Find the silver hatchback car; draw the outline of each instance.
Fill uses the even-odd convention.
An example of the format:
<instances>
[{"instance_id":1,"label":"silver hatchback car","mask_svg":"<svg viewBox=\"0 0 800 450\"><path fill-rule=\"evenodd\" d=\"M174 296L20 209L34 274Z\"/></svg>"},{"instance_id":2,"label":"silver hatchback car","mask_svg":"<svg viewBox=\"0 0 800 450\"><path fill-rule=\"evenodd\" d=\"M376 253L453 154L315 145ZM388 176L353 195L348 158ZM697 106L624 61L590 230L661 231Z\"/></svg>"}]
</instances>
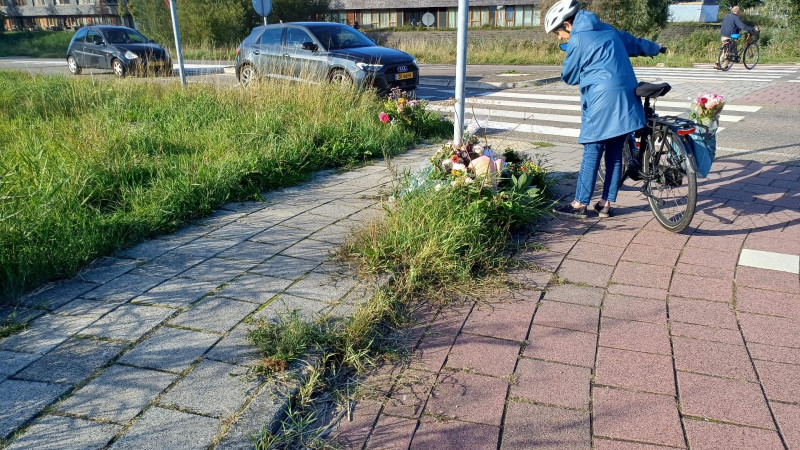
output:
<instances>
[{"instance_id":1,"label":"silver hatchback car","mask_svg":"<svg viewBox=\"0 0 800 450\"><path fill-rule=\"evenodd\" d=\"M342 83L375 88L380 92L385 93L396 87L409 92L415 90L419 81L419 70L415 59L405 52L376 45L372 40L354 28L343 24L322 22L298 22L294 23L282 23L256 27L237 49L236 66L236 75L241 84L246 85L260 78L277 78L318 82Z\"/></svg>"}]
</instances>

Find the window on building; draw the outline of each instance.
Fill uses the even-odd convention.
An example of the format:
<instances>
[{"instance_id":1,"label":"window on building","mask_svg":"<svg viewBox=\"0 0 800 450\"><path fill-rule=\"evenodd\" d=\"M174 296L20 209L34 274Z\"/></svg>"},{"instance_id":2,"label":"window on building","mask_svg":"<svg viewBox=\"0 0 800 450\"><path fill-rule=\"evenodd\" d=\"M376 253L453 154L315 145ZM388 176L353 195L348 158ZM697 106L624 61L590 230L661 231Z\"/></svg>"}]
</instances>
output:
<instances>
[{"instance_id":1,"label":"window on building","mask_svg":"<svg viewBox=\"0 0 800 450\"><path fill-rule=\"evenodd\" d=\"M489 24L489 7L470 7L469 10L469 27L477 27Z\"/></svg>"},{"instance_id":2,"label":"window on building","mask_svg":"<svg viewBox=\"0 0 800 450\"><path fill-rule=\"evenodd\" d=\"M398 19L399 15L397 10L372 10L370 11L362 11L360 23L363 26L369 26L377 28L384 28L398 26Z\"/></svg>"},{"instance_id":3,"label":"window on building","mask_svg":"<svg viewBox=\"0 0 800 450\"><path fill-rule=\"evenodd\" d=\"M27 0L15 0L14 2L15 6L27 6Z\"/></svg>"},{"instance_id":4,"label":"window on building","mask_svg":"<svg viewBox=\"0 0 800 450\"><path fill-rule=\"evenodd\" d=\"M68 5L70 4L70 0L55 0L55 4L58 5Z\"/></svg>"},{"instance_id":5,"label":"window on building","mask_svg":"<svg viewBox=\"0 0 800 450\"><path fill-rule=\"evenodd\" d=\"M514 6L506 6L502 21L498 21L498 26L507 26L511 27L515 26Z\"/></svg>"},{"instance_id":6,"label":"window on building","mask_svg":"<svg viewBox=\"0 0 800 450\"><path fill-rule=\"evenodd\" d=\"M46 6L46 0L33 0L33 6Z\"/></svg>"},{"instance_id":7,"label":"window on building","mask_svg":"<svg viewBox=\"0 0 800 450\"><path fill-rule=\"evenodd\" d=\"M446 27L453 28L457 28L457 12L458 12L457 8L448 8L447 13L447 22Z\"/></svg>"},{"instance_id":8,"label":"window on building","mask_svg":"<svg viewBox=\"0 0 800 450\"><path fill-rule=\"evenodd\" d=\"M330 11L325 14L325 20L329 22L341 23L346 24L347 22L346 15L346 11Z\"/></svg>"},{"instance_id":9,"label":"window on building","mask_svg":"<svg viewBox=\"0 0 800 450\"><path fill-rule=\"evenodd\" d=\"M76 0L78 1L78 5L93 5L95 4L95 0Z\"/></svg>"}]
</instances>

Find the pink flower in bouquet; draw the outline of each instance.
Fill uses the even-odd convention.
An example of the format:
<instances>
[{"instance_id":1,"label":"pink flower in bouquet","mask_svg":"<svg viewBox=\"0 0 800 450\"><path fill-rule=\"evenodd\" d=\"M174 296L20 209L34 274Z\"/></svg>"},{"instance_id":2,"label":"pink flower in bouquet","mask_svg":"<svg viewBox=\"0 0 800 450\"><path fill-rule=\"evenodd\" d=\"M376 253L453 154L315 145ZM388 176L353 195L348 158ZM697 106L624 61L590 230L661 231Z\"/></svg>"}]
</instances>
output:
<instances>
[{"instance_id":1,"label":"pink flower in bouquet","mask_svg":"<svg viewBox=\"0 0 800 450\"><path fill-rule=\"evenodd\" d=\"M379 120L384 123L388 123L390 120L390 118L388 114L384 112L381 112L378 117L379 117Z\"/></svg>"},{"instance_id":2,"label":"pink flower in bouquet","mask_svg":"<svg viewBox=\"0 0 800 450\"><path fill-rule=\"evenodd\" d=\"M719 115L724 106L725 101L723 96L716 94L707 94L699 97L692 103L691 107L692 111L690 115L690 118L704 125L710 125L719 120Z\"/></svg>"}]
</instances>

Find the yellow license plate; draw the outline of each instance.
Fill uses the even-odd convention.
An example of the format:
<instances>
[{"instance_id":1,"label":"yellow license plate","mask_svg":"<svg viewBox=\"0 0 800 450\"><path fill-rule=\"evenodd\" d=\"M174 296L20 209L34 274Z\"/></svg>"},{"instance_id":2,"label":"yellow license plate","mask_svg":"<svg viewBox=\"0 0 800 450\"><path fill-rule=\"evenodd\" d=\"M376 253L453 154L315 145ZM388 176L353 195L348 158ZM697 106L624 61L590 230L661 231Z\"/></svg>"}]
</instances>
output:
<instances>
[{"instance_id":1,"label":"yellow license plate","mask_svg":"<svg viewBox=\"0 0 800 450\"><path fill-rule=\"evenodd\" d=\"M412 79L414 75L413 76L413 72L406 72L404 73L398 73L396 76L396 80L399 80Z\"/></svg>"}]
</instances>

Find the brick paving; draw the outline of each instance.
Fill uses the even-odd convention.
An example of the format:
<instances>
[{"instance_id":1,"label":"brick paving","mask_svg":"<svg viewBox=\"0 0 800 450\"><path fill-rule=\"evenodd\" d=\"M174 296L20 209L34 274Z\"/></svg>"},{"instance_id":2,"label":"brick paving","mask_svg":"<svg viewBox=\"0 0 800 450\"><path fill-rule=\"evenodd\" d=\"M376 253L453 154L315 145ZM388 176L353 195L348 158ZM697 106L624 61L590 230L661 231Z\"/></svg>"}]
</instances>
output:
<instances>
[{"instance_id":1,"label":"brick paving","mask_svg":"<svg viewBox=\"0 0 800 450\"><path fill-rule=\"evenodd\" d=\"M436 348L436 364L426 366L428 389L414 399L415 411L399 428L390 418L402 417L386 406L393 396L373 398L353 411L353 421L340 421L332 437L347 448L384 448L385 440L372 440L395 432L401 448L706 449L800 449L800 281L799 274L737 265L741 249L800 254L800 217L794 203L800 194L800 171L793 163L765 165L725 158L718 160L710 177L699 182L699 209L689 229L680 234L669 233L654 222L645 201L634 186L623 187L618 204L626 211L609 219L572 221L555 218L542 224L529 241L543 247L516 256L538 267L530 274L514 273L526 290L511 297L440 311L449 316L443 323L432 317L416 325L425 331L414 345L418 350ZM400 380L409 363L399 363L391 369Z\"/></svg>"}]
</instances>

